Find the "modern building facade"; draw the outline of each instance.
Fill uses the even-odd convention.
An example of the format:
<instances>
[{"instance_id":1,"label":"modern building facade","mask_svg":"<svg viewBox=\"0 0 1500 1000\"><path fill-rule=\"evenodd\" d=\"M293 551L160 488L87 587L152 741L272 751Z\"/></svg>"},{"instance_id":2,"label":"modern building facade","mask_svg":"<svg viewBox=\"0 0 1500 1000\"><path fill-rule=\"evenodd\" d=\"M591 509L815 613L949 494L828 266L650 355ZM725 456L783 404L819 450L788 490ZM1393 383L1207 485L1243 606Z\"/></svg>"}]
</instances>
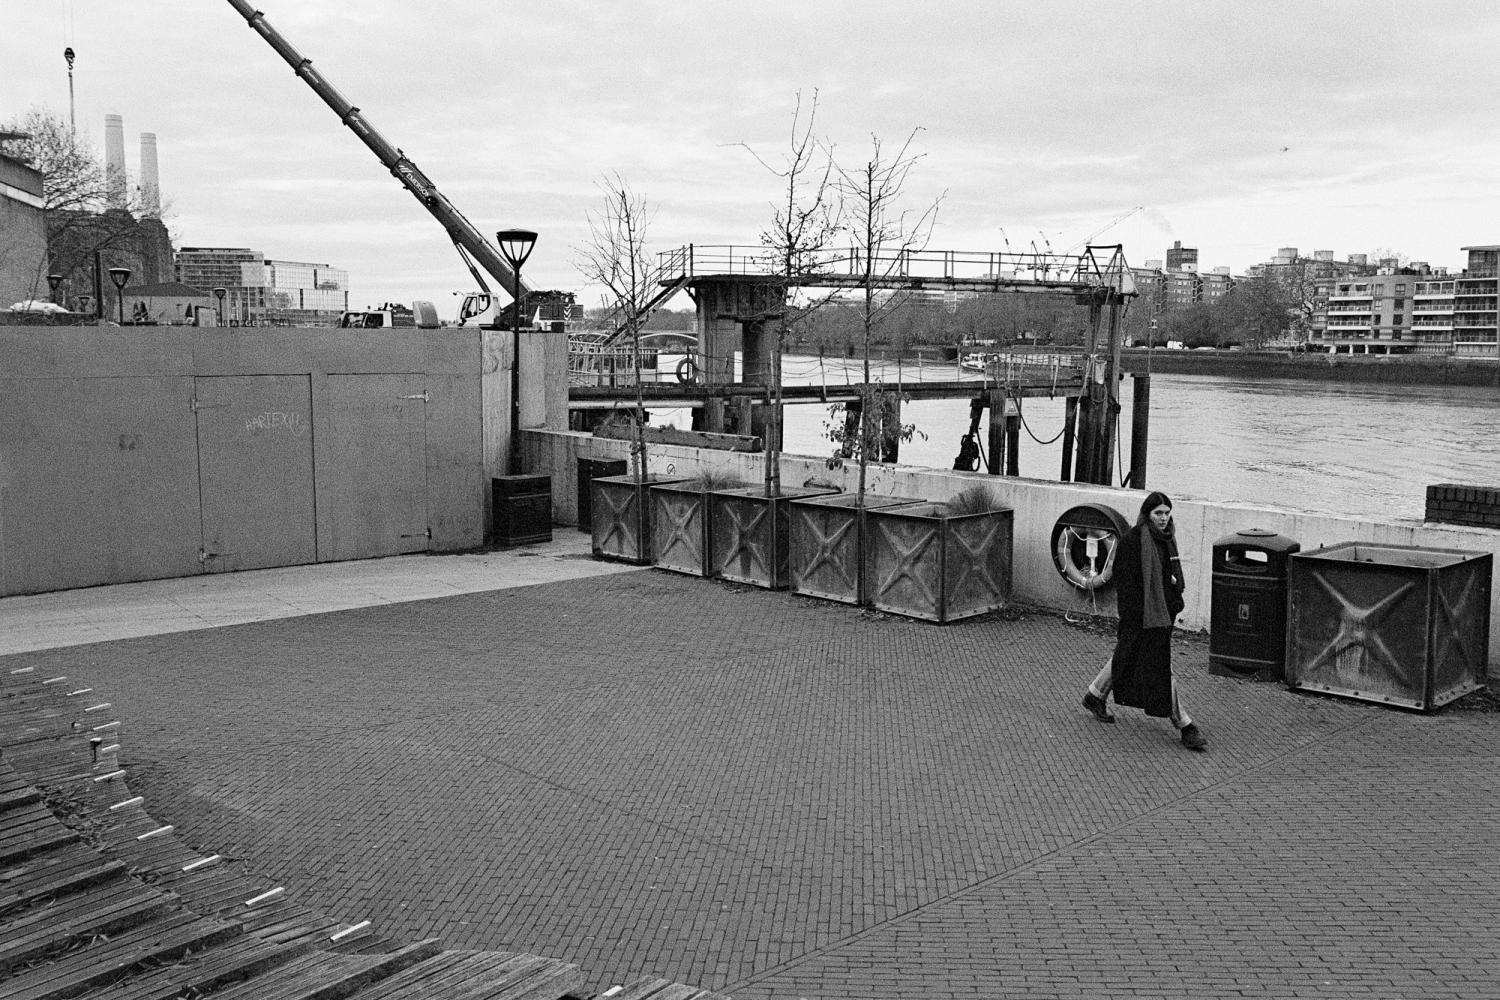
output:
<instances>
[{"instance_id":1,"label":"modern building facade","mask_svg":"<svg viewBox=\"0 0 1500 1000\"><path fill-rule=\"evenodd\" d=\"M185 247L177 252L177 282L211 292L219 287L225 290L223 311L226 323L233 325L310 326L333 326L348 307L348 272L325 264L268 259L263 252L244 248L213 248Z\"/></svg>"}]
</instances>

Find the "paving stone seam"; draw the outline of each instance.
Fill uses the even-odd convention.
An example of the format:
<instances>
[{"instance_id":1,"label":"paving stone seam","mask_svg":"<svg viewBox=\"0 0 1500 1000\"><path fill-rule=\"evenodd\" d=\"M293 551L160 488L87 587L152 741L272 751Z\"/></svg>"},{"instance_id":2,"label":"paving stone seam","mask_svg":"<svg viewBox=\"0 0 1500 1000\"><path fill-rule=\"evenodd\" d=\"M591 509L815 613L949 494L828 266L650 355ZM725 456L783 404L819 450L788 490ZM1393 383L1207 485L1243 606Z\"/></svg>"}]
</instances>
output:
<instances>
[{"instance_id":1,"label":"paving stone seam","mask_svg":"<svg viewBox=\"0 0 1500 1000\"><path fill-rule=\"evenodd\" d=\"M1378 717L1371 716L1354 720L1327 733L1267 758L1252 766L1201 787L1029 859L1011 868L970 884L803 953L741 980L721 985L720 991L730 994L757 986L813 961L933 910L993 886L1027 874L1062 857L1136 826L1152 817L1205 795L1217 792L1327 742L1331 739L1374 724Z\"/></svg>"},{"instance_id":2,"label":"paving stone seam","mask_svg":"<svg viewBox=\"0 0 1500 1000\"><path fill-rule=\"evenodd\" d=\"M594 804L637 820L652 828L670 830L687 841L704 845L721 852L745 859L772 865L772 860L751 852L739 849L692 832L673 824L662 822L641 811L608 799L569 786L509 762L495 758L481 751L470 751L472 755L488 761L496 767L522 776L580 800Z\"/></svg>"}]
</instances>

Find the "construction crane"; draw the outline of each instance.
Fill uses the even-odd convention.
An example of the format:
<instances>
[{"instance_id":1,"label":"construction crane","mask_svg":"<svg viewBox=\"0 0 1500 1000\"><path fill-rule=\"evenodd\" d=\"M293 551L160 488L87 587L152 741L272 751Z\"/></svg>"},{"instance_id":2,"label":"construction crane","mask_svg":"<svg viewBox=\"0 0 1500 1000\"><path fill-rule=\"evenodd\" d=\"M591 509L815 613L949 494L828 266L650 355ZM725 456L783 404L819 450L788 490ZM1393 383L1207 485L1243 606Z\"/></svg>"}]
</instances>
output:
<instances>
[{"instance_id":1,"label":"construction crane","mask_svg":"<svg viewBox=\"0 0 1500 1000\"><path fill-rule=\"evenodd\" d=\"M1070 247L1064 253L1071 253L1079 248L1093 243L1093 241L1105 232L1123 222L1132 216L1144 210L1144 206L1136 206L1115 218Z\"/></svg>"},{"instance_id":2,"label":"construction crane","mask_svg":"<svg viewBox=\"0 0 1500 1000\"><path fill-rule=\"evenodd\" d=\"M503 256L437 188L415 163L371 126L361 113L313 68L311 60L303 56L267 22L263 14L244 0L229 0L231 5L271 46L335 113L445 229L482 291L468 296L460 308L460 324L486 310L490 306L491 293L479 269L493 277L506 293L516 294L517 276ZM532 291L522 282L518 288L521 295Z\"/></svg>"}]
</instances>

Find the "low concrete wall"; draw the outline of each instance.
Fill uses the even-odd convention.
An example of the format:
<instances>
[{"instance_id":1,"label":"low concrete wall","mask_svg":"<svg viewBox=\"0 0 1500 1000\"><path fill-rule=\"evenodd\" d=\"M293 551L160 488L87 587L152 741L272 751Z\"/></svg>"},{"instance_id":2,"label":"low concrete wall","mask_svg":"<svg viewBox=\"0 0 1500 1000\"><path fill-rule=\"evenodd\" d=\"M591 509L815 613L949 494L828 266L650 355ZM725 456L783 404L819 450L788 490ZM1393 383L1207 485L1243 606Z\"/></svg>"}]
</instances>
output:
<instances>
[{"instance_id":1,"label":"low concrete wall","mask_svg":"<svg viewBox=\"0 0 1500 1000\"><path fill-rule=\"evenodd\" d=\"M983 484L1014 511L1013 596L1018 602L1057 610L1114 616L1113 590L1096 596L1071 587L1056 570L1050 553L1051 531L1059 516L1073 506L1096 502L1116 508L1132 523L1147 492L894 465L870 465L866 473L869 492L942 500L975 483ZM1449 525L1379 523L1338 516L1301 513L1273 508L1174 498L1174 515L1187 578L1186 608L1179 625L1192 630L1207 630L1210 619L1212 547L1217 540L1249 527L1265 528L1298 541L1304 550L1350 541L1487 552L1500 556L1500 531ZM575 525L577 459L628 458L631 443L574 432L523 431L527 470L553 476L554 520ZM691 475L708 468L732 474L751 484L764 480L764 456L655 445L649 451L649 472ZM785 486L827 482L849 491L857 486L857 469L828 470L822 458L782 455L780 472ZM1495 664L1500 653L1500 588L1492 588L1490 663Z\"/></svg>"}]
</instances>

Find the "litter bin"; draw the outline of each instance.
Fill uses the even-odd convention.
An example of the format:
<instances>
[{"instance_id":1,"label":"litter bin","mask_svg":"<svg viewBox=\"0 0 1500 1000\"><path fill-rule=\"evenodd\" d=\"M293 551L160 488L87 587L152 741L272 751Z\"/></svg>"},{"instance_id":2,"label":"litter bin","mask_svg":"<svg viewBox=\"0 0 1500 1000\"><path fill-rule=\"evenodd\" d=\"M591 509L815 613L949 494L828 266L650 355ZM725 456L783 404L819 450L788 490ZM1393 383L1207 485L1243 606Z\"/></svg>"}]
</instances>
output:
<instances>
[{"instance_id":1,"label":"litter bin","mask_svg":"<svg viewBox=\"0 0 1500 1000\"><path fill-rule=\"evenodd\" d=\"M552 536L551 527L551 476L526 474L492 477L492 500L495 544L504 547L550 541Z\"/></svg>"},{"instance_id":2,"label":"litter bin","mask_svg":"<svg viewBox=\"0 0 1500 1000\"><path fill-rule=\"evenodd\" d=\"M577 458L577 525L580 531L592 533L592 497L591 484L594 479L625 475L628 470L627 460Z\"/></svg>"},{"instance_id":3,"label":"litter bin","mask_svg":"<svg viewBox=\"0 0 1500 1000\"><path fill-rule=\"evenodd\" d=\"M1210 673L1224 676L1247 677L1262 680L1283 680L1285 660L1290 556L1300 550L1300 543L1265 529L1251 528L1217 540L1212 547L1212 585L1209 660Z\"/></svg>"}]
</instances>

